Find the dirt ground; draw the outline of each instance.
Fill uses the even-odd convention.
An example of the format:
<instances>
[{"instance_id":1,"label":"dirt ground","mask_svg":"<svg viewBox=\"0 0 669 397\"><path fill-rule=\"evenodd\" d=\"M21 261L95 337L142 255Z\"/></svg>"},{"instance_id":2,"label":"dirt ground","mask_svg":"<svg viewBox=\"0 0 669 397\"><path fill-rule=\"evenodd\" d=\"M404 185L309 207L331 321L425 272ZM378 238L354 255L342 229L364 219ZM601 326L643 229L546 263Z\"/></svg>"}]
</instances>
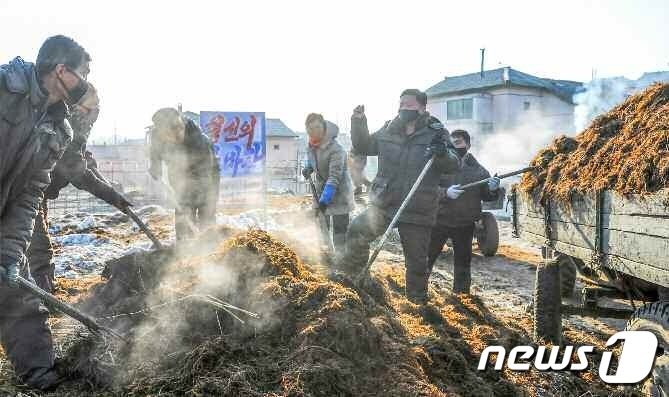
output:
<instances>
[{"instance_id":1,"label":"dirt ground","mask_svg":"<svg viewBox=\"0 0 669 397\"><path fill-rule=\"evenodd\" d=\"M500 246L497 256L488 258L475 251L472 263L472 278L473 294L477 296L487 313L494 318L494 323L506 330L512 330L526 337L531 336L532 322L527 307L531 300L534 281L534 269L541 260L540 249L511 236L511 225L507 222L500 222ZM563 324L568 344L591 344L601 349L609 336L624 327L625 322L621 320L583 318L578 316L564 317ZM100 282L100 277L92 276L85 279L75 280L58 279L57 296L70 302L76 302L85 296L90 287ZM447 248L437 263L431 279L432 291L449 291L452 284L452 256ZM35 396L39 394L15 384L11 367L0 350L0 396L9 395ZM82 331L70 320L56 314L50 321L54 333L57 351L62 351L62 344L72 333ZM398 243L391 243L388 249L381 252L374 269L398 269L400 275L403 259ZM108 238L124 243L144 239L138 231L130 229L124 224L107 228L106 234ZM533 388L534 378L511 374L509 378L518 384L530 395L565 395L555 389L551 391L539 386ZM162 216L149 219L149 226L158 230L161 236L169 235L168 229L172 226L169 217ZM304 204L304 198L281 198L270 200L270 208L279 209ZM607 387L587 372L581 375L583 379L597 383L596 392L580 395L602 395L601 390L607 390L607 395L625 394ZM284 216L280 222L288 224L289 218L296 225L304 223L290 216ZM235 214L243 211L235 209L220 211L226 215ZM579 280L576 291L583 286Z\"/></svg>"},{"instance_id":2,"label":"dirt ground","mask_svg":"<svg viewBox=\"0 0 669 397\"><path fill-rule=\"evenodd\" d=\"M481 298L493 312L503 317L511 319L529 319L528 306L532 299L536 265L542 260L540 247L525 242L512 236L512 228L510 222L499 222L500 232L500 245L497 255L493 257L484 257L480 252L476 252L472 261L472 279L473 293ZM566 316L563 320L563 327L597 335L605 341L608 337L625 326L625 320L585 317L579 316ZM453 259L447 249L437 262L436 269L439 279L434 274L431 280L435 283L445 283L449 288L452 284ZM565 303L577 304L578 293L585 284L579 280L576 285L573 298L565 301ZM604 304L618 307L625 302L604 300Z\"/></svg>"}]
</instances>

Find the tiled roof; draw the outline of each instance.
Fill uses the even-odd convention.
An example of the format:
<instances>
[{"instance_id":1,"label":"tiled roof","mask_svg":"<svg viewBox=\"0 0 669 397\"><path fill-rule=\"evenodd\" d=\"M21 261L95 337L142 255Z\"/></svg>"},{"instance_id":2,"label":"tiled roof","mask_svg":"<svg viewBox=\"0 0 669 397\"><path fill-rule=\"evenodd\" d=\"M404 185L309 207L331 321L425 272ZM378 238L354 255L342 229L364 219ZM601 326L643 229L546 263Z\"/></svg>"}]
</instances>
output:
<instances>
[{"instance_id":1,"label":"tiled roof","mask_svg":"<svg viewBox=\"0 0 669 397\"><path fill-rule=\"evenodd\" d=\"M267 134L268 137L285 137L298 138L298 136L295 132L285 125L285 123L279 119L266 118Z\"/></svg>"},{"instance_id":2,"label":"tiled roof","mask_svg":"<svg viewBox=\"0 0 669 397\"><path fill-rule=\"evenodd\" d=\"M508 67L485 71L482 77L480 72L457 76L449 77L429 88L426 92L429 97L437 97L441 95L481 91L508 85L543 89L552 93L566 101L571 102L573 95L582 89L583 84L579 82L564 80L556 80L538 77L524 73Z\"/></svg>"}]
</instances>

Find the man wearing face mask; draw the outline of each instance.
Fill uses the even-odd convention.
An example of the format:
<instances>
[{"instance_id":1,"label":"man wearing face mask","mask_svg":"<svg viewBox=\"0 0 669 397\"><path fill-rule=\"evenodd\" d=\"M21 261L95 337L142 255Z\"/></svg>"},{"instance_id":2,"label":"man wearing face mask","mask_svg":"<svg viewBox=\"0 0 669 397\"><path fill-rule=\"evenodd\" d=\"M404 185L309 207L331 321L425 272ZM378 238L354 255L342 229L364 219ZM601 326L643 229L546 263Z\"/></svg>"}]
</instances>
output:
<instances>
[{"instance_id":1,"label":"man wearing face mask","mask_svg":"<svg viewBox=\"0 0 669 397\"><path fill-rule=\"evenodd\" d=\"M459 166L459 158L452 148L447 132L439 121L426 111L427 94L415 89L407 89L400 96L399 115L374 134L369 133L363 106L358 106L354 111L351 124L351 132L353 147L357 155L378 156L378 172L369 191L370 206L351 222L346 238L346 253L337 260L337 268L351 275L362 270L369 259L369 244L384 232L406 197L429 159L434 156L435 161L400 217L398 227L405 258L406 272L406 296L414 303L424 303L427 299L428 276L427 253L431 228L435 223L438 204L438 184L441 173L455 171Z\"/></svg>"},{"instance_id":2,"label":"man wearing face mask","mask_svg":"<svg viewBox=\"0 0 669 397\"><path fill-rule=\"evenodd\" d=\"M494 201L498 198L500 182L499 178L490 176L489 172L482 166L478 162L472 154L468 152L471 147L470 135L465 130L456 130L451 133L451 139L458 153L462 158L462 168L456 172L442 174L440 185L447 192L440 202L436 226L432 230L428 261L430 272L444 245L449 238L452 240L454 256L454 271L453 292L470 294L472 246L475 222L479 219L482 210L481 201ZM460 189L461 185L473 182L489 178L488 183L479 187L465 190Z\"/></svg>"},{"instance_id":3,"label":"man wearing face mask","mask_svg":"<svg viewBox=\"0 0 669 397\"><path fill-rule=\"evenodd\" d=\"M220 171L218 160L214 154L212 142L208 138L193 121L181 115L178 110L171 108L164 108L157 111L152 118L154 125L150 132L150 167L149 172L154 179L162 180L162 163L166 162L168 173L168 180L176 195L175 199L179 204L182 211L175 210L175 227L177 240L182 240L189 237L192 233L187 223L203 226L215 224L215 211L219 193Z\"/></svg>"},{"instance_id":4,"label":"man wearing face mask","mask_svg":"<svg viewBox=\"0 0 669 397\"><path fill-rule=\"evenodd\" d=\"M48 312L40 300L16 286L17 274L31 280L29 264L25 254L33 230L33 223L46 186L50 183L50 173L72 139L72 131L65 119L67 112L66 101L73 106L86 93L88 86L80 74L87 68L90 57L86 51L72 39L62 36L54 36L45 41L39 51L35 65L17 57L8 64L0 66L0 343L12 364L18 379L31 387L43 390L54 388L61 380L54 366L54 354L51 334L47 322Z\"/></svg>"},{"instance_id":5,"label":"man wearing face mask","mask_svg":"<svg viewBox=\"0 0 669 397\"><path fill-rule=\"evenodd\" d=\"M54 266L52 262L53 250L48 231L48 216L47 199L52 200L58 198L60 191L70 183L78 189L86 191L122 211L131 205L124 197L115 190L103 176L88 167L85 155L87 140L99 113L99 100L95 88L89 84L89 89L78 103L70 107L70 113L68 120L73 130L73 140L51 173L51 183L45 191L45 198L42 202L35 221L35 225L31 243L27 251L32 275L39 287L52 293L54 284ZM86 78L85 71L81 77Z\"/></svg>"}]
</instances>

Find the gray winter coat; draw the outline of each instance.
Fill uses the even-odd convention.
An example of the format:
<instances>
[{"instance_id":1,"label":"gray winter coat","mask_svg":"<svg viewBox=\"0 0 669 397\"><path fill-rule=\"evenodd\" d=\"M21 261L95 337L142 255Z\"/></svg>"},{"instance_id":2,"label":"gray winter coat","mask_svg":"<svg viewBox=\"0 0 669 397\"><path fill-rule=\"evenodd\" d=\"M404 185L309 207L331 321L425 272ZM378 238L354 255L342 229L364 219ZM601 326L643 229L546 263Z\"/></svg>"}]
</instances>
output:
<instances>
[{"instance_id":1,"label":"gray winter coat","mask_svg":"<svg viewBox=\"0 0 669 397\"><path fill-rule=\"evenodd\" d=\"M482 210L481 201L496 201L500 191L491 192L486 183L478 188L467 189L461 196L454 200L447 197L445 192L440 202L437 225L441 226L452 227L460 227L470 225L480 218ZM491 177L489 173L475 158L470 152L464 156L462 168L456 172L442 175L440 182L440 186L445 190L451 186L457 184L462 185Z\"/></svg>"},{"instance_id":2,"label":"gray winter coat","mask_svg":"<svg viewBox=\"0 0 669 397\"><path fill-rule=\"evenodd\" d=\"M50 182L49 174L67 146L71 142L72 134L68 124L64 121L67 111L65 104L61 102L51 105L47 110L47 95L40 87L33 64L25 62L20 58L16 58L6 65L0 66L0 263L5 264L19 262L23 257L32 234L34 219L43 196L43 191Z\"/></svg>"},{"instance_id":3,"label":"gray winter coat","mask_svg":"<svg viewBox=\"0 0 669 397\"><path fill-rule=\"evenodd\" d=\"M372 184L369 195L371 204L382 209L389 218L393 217L410 191L427 162L426 151L434 137L441 134L445 142L451 142L448 133L439 120L426 113L416 120L416 131L410 136L405 136L403 123L397 118L386 123L386 125L374 134L369 134L366 118L361 119L353 117L351 134L354 149L359 155L378 156L378 172ZM440 175L445 172L453 172L459 168L460 162L457 153L450 148L445 156L437 158L400 217L400 222L431 226L435 226L439 199L439 191L438 187Z\"/></svg>"},{"instance_id":4,"label":"gray winter coat","mask_svg":"<svg viewBox=\"0 0 669 397\"><path fill-rule=\"evenodd\" d=\"M325 211L326 215L341 215L350 213L354 207L354 201L352 184L347 164L347 154L343 147L336 140L339 132L339 128L335 124L328 121L326 129L326 136L321 144L318 148L309 147L308 152L308 158L309 162L314 169L314 180L318 196L322 193L324 186L328 183L336 187L336 191L331 203L327 207Z\"/></svg>"},{"instance_id":5,"label":"gray winter coat","mask_svg":"<svg viewBox=\"0 0 669 397\"><path fill-rule=\"evenodd\" d=\"M184 119L186 127L184 142L180 144L172 144L161 141L158 135L152 131L150 138L150 173L158 179L162 179L162 162L167 163L168 179L177 196L177 201L184 207L200 207L218 199L220 179L220 169L218 160L215 155L211 141L192 120Z\"/></svg>"}]
</instances>

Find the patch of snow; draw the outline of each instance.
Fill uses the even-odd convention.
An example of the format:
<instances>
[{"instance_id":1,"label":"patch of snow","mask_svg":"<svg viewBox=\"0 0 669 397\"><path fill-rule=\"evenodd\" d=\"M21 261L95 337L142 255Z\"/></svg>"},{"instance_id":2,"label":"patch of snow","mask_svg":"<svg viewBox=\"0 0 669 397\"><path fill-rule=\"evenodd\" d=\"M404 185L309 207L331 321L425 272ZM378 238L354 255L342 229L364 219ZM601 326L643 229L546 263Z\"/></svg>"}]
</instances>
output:
<instances>
[{"instance_id":1,"label":"patch of snow","mask_svg":"<svg viewBox=\"0 0 669 397\"><path fill-rule=\"evenodd\" d=\"M92 234L69 234L71 235L57 236L53 238L57 243L64 246L71 245L82 245L99 244L108 241L105 239L99 239L96 235Z\"/></svg>"},{"instance_id":2,"label":"patch of snow","mask_svg":"<svg viewBox=\"0 0 669 397\"><path fill-rule=\"evenodd\" d=\"M107 239L99 238L93 234L69 234L71 235L58 236L52 237L57 246L57 252L53 259L56 275L60 277L74 278L89 274L99 274L105 266L106 261L116 258L122 255L126 248L119 244Z\"/></svg>"},{"instance_id":3,"label":"patch of snow","mask_svg":"<svg viewBox=\"0 0 669 397\"><path fill-rule=\"evenodd\" d=\"M79 231L84 231L96 226L97 225L94 216L87 216L77 225L76 229Z\"/></svg>"},{"instance_id":4,"label":"patch of snow","mask_svg":"<svg viewBox=\"0 0 669 397\"><path fill-rule=\"evenodd\" d=\"M170 215L172 211L169 211L163 207L158 205L147 205L136 209L135 212L139 215L147 215L151 214L158 215Z\"/></svg>"},{"instance_id":5,"label":"patch of snow","mask_svg":"<svg viewBox=\"0 0 669 397\"><path fill-rule=\"evenodd\" d=\"M265 225L265 219L262 208L245 212L235 215L223 215L217 214L216 219L216 223L220 225L226 225L235 228L243 229L256 228L261 228L268 231L272 231L280 229L280 226L271 215L271 211L268 211L267 222ZM279 211L272 211L276 214Z\"/></svg>"}]
</instances>

